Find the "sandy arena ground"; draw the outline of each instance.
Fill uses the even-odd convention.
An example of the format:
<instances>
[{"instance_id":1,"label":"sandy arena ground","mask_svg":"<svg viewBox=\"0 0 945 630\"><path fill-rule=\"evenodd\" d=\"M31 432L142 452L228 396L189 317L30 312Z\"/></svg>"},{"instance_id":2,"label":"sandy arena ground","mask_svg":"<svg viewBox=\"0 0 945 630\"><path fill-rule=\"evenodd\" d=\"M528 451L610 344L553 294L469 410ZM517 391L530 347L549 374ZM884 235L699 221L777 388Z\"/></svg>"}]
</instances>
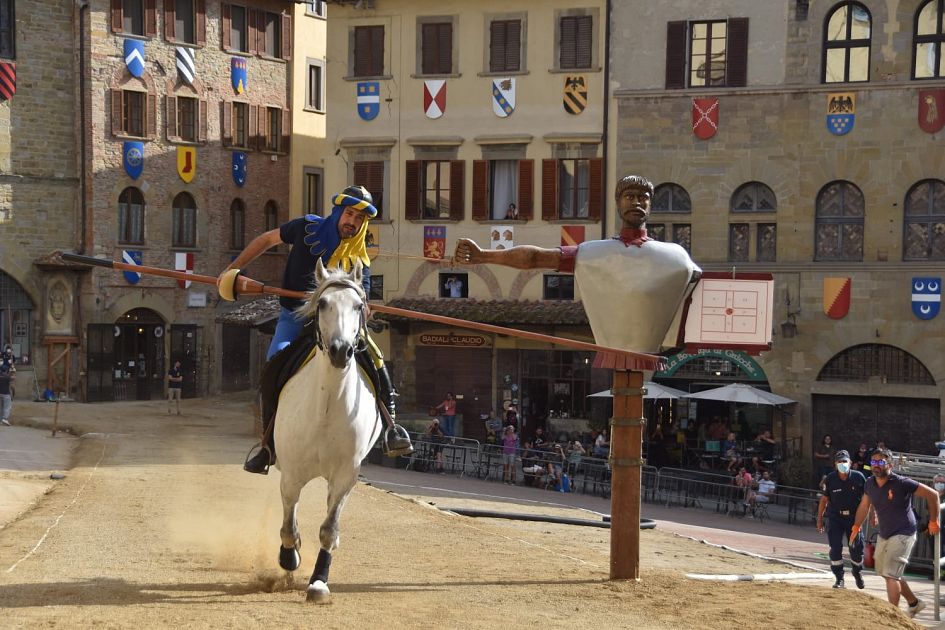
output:
<instances>
[{"instance_id":1,"label":"sandy arena ground","mask_svg":"<svg viewBox=\"0 0 945 630\"><path fill-rule=\"evenodd\" d=\"M800 570L712 548L659 530L642 531L642 581L609 582L609 530L582 527L466 518L438 511L423 500L410 499L359 483L342 517L342 546L335 554L331 574L332 604L321 607L305 603L304 590L317 553L317 529L325 510L324 482L314 481L305 491L298 515L303 538L303 569L288 578L277 566L278 530L281 519L277 472L264 477L242 473L241 462L252 441L248 397L184 401L184 416L167 416L163 401L61 406L59 422L77 432L72 468L62 481L49 482L46 468L0 474L0 483L44 484L46 495L0 529L0 602L4 628L154 628L171 626L191 628L361 628L365 627L508 628L852 628L856 627L915 628L920 627L879 599L854 590L836 591L822 586L764 582L716 583L688 581L682 573L783 573ZM54 405L21 402L14 413L14 423L48 427ZM491 502L431 499L442 504L497 509ZM587 513L561 509L552 513L586 519ZM516 512L536 509L514 505Z\"/></svg>"}]
</instances>

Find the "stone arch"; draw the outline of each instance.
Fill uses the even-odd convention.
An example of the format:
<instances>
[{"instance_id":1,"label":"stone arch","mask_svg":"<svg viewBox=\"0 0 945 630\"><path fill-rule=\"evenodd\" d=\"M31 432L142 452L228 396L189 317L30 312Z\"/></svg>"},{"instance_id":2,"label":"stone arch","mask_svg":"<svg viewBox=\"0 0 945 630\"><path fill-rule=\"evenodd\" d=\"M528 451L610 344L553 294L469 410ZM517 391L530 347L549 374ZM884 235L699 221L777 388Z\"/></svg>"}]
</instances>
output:
<instances>
[{"instance_id":1,"label":"stone arch","mask_svg":"<svg viewBox=\"0 0 945 630\"><path fill-rule=\"evenodd\" d=\"M517 300L521 298L521 295L528 283L534 278L543 274L542 270L531 269L533 270L523 270L518 273L509 290L509 299Z\"/></svg>"},{"instance_id":2,"label":"stone arch","mask_svg":"<svg viewBox=\"0 0 945 630\"><path fill-rule=\"evenodd\" d=\"M155 312L166 324L173 321L175 317L174 307L165 300L148 289L127 292L112 304L107 306L102 317L102 322L118 322L123 315L136 309L145 309Z\"/></svg>"},{"instance_id":3,"label":"stone arch","mask_svg":"<svg viewBox=\"0 0 945 630\"><path fill-rule=\"evenodd\" d=\"M502 299L502 293L500 284L494 273L487 266L477 265L470 267L455 267L450 269L469 273L477 276L486 284L490 299ZM429 262L425 262L418 267L411 276L404 291L404 295L418 295L420 286L427 277L444 269L445 265Z\"/></svg>"},{"instance_id":4,"label":"stone arch","mask_svg":"<svg viewBox=\"0 0 945 630\"><path fill-rule=\"evenodd\" d=\"M906 351L893 345L868 343L849 347L831 357L820 370L816 379L820 382L828 381L841 382L866 382L873 378L880 378L885 383L892 383L914 385L937 385L931 372L918 358Z\"/></svg>"}]
</instances>

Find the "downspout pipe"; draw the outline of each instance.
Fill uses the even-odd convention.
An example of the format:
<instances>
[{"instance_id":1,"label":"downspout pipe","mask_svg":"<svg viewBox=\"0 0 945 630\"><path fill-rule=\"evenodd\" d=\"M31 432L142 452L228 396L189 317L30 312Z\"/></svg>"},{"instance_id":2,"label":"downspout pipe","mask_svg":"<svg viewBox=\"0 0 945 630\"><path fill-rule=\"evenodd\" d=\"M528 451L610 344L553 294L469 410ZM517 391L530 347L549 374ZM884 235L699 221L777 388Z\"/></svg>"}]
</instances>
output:
<instances>
[{"instance_id":1,"label":"downspout pipe","mask_svg":"<svg viewBox=\"0 0 945 630\"><path fill-rule=\"evenodd\" d=\"M604 41L603 94L602 149L603 157L602 180L601 231L601 239L608 239L607 208L610 199L608 178L609 168L609 129L610 97L611 93L610 82L611 50L611 30L612 0L605 0Z\"/></svg>"},{"instance_id":2,"label":"downspout pipe","mask_svg":"<svg viewBox=\"0 0 945 630\"><path fill-rule=\"evenodd\" d=\"M89 4L86 0L79 3L79 103L80 107L79 114L80 118L78 127L80 139L79 173L80 193L80 218L77 253L86 255L87 237L87 217L88 213L86 171L87 154L86 147L86 137L87 129L85 124L86 112L86 20L89 9Z\"/></svg>"}]
</instances>

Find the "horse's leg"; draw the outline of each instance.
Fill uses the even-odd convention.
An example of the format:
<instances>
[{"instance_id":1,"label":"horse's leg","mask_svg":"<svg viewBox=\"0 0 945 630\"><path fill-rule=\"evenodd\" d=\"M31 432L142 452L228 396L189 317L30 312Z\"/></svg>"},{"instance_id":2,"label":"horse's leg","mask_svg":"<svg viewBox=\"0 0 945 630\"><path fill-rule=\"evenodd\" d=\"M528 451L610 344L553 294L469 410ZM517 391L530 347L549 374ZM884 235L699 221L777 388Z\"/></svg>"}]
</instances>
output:
<instances>
[{"instance_id":1,"label":"horse's leg","mask_svg":"<svg viewBox=\"0 0 945 630\"><path fill-rule=\"evenodd\" d=\"M284 515L283 522L280 532L281 544L279 554L279 564L285 571L294 571L299 567L301 558L299 553L300 539L297 525L296 514L300 493L305 484L290 480L289 476L283 471L280 484Z\"/></svg>"},{"instance_id":2,"label":"horse's leg","mask_svg":"<svg viewBox=\"0 0 945 630\"><path fill-rule=\"evenodd\" d=\"M332 552L339 546L339 520L341 512L356 482L358 468L356 467L347 474L336 474L328 483L328 513L320 528L320 540L321 546L315 568L311 578L307 593L307 601L319 603L328 603L330 592L327 585Z\"/></svg>"}]
</instances>

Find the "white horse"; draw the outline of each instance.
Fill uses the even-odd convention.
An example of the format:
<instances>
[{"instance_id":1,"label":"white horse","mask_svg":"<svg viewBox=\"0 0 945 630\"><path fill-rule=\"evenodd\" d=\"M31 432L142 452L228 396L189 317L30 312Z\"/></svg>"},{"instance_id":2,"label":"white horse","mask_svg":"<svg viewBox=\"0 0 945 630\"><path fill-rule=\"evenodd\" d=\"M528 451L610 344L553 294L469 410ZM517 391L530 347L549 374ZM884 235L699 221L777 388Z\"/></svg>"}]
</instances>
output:
<instances>
[{"instance_id":1,"label":"white horse","mask_svg":"<svg viewBox=\"0 0 945 630\"><path fill-rule=\"evenodd\" d=\"M332 552L339 546L339 518L346 501L357 480L361 463L380 433L381 421L370 385L357 366L354 355L366 341L365 312L368 303L362 286L362 266L359 260L349 274L339 269L327 272L319 259L315 274L317 288L299 314L313 318L318 346L315 356L288 381L280 394L274 428L275 447L278 454L277 466L281 472L281 493L284 511L279 562L283 569L294 572L300 565L300 538L296 517L299 496L305 485L315 477L324 477L328 483L327 515L319 530L321 547L307 591L308 602L327 603L331 594L327 585Z\"/></svg>"}]
</instances>

